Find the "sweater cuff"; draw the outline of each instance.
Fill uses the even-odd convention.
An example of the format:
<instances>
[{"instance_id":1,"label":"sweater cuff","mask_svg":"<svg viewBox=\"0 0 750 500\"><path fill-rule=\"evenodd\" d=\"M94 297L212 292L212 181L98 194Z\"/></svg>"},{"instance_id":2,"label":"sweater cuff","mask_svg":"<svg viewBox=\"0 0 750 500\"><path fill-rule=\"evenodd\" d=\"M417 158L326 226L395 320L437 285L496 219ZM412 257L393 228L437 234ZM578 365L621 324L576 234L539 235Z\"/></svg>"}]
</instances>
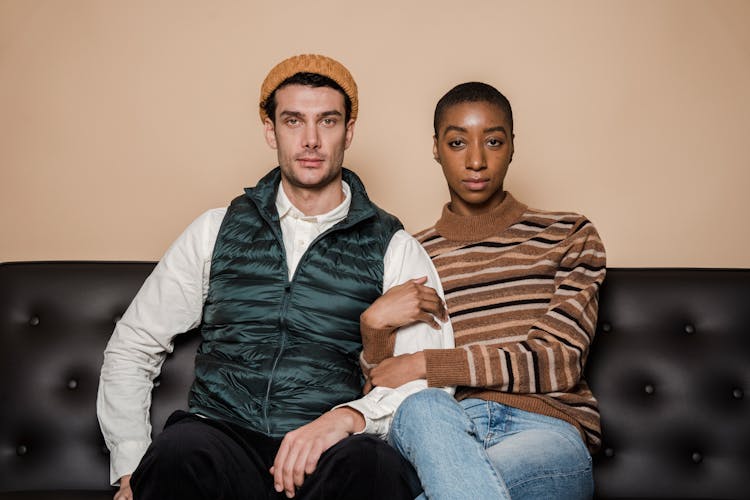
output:
<instances>
[{"instance_id":1,"label":"sweater cuff","mask_svg":"<svg viewBox=\"0 0 750 500\"><path fill-rule=\"evenodd\" d=\"M466 385L466 381L469 376L469 365L467 355L467 351L462 348L455 348L451 349L428 349L424 350L426 365L427 381L429 387L436 387Z\"/></svg>"},{"instance_id":2,"label":"sweater cuff","mask_svg":"<svg viewBox=\"0 0 750 500\"><path fill-rule=\"evenodd\" d=\"M362 360L369 365L376 365L385 359L392 357L394 352L396 335L394 329L378 329L369 327L361 324L360 328L363 344Z\"/></svg>"}]
</instances>

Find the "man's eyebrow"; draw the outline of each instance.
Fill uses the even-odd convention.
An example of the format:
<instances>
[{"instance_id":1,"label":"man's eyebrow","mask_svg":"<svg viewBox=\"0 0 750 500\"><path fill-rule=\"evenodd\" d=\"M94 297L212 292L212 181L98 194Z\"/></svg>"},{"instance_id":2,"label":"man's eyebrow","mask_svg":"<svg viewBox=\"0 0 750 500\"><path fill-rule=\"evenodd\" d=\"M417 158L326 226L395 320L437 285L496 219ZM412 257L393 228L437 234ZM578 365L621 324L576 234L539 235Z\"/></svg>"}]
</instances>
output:
<instances>
[{"instance_id":1,"label":"man's eyebrow","mask_svg":"<svg viewBox=\"0 0 750 500\"><path fill-rule=\"evenodd\" d=\"M280 116L302 118L304 117L304 114L298 111L284 110L280 112Z\"/></svg>"},{"instance_id":2,"label":"man's eyebrow","mask_svg":"<svg viewBox=\"0 0 750 500\"><path fill-rule=\"evenodd\" d=\"M299 111L289 110L285 110L280 112L280 116L288 117L292 117L300 119L304 118L305 114ZM336 116L340 117L344 115L340 111L336 110L325 111L320 113L315 116L319 117L323 117Z\"/></svg>"}]
</instances>

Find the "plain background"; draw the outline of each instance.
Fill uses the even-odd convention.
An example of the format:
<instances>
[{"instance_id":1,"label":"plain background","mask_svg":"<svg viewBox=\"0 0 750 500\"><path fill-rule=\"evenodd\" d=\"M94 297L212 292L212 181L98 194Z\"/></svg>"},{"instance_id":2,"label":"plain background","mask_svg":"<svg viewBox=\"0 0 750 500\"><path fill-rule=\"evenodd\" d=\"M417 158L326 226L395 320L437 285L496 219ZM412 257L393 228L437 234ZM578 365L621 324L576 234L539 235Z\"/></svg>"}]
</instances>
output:
<instances>
[{"instance_id":1,"label":"plain background","mask_svg":"<svg viewBox=\"0 0 750 500\"><path fill-rule=\"evenodd\" d=\"M437 99L455 84L474 79L494 84L510 98L515 113L516 153L505 185L516 197L537 208L579 211L594 221L606 244L609 266L749 267L750 161L750 2L743 0L593 0L589 1L413 0L348 1L0 0L0 261L53 259L155 260L194 218L208 208L222 206L276 165L275 153L266 146L256 108L260 84L273 64L298 53L323 53L344 62L360 85L360 115L345 164L360 174L377 204L400 217L411 232L433 224L448 196L440 170L432 158L432 113Z\"/></svg>"}]
</instances>

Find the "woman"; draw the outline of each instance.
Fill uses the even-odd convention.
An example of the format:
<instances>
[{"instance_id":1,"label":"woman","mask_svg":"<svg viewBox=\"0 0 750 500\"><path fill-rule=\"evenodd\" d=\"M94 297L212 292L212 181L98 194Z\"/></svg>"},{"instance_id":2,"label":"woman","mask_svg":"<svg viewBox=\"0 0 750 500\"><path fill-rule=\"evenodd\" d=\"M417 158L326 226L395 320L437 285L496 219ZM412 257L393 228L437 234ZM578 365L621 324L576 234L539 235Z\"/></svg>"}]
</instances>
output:
<instances>
[{"instance_id":1,"label":"woman","mask_svg":"<svg viewBox=\"0 0 750 500\"><path fill-rule=\"evenodd\" d=\"M426 378L429 387L457 385L455 399L439 389L427 389L405 399L395 416L389 436L391 443L415 466L427 499L588 498L594 494L590 452L601 443L598 406L582 375L596 323L598 290L605 276L605 250L592 222L578 214L532 210L502 188L514 151L513 117L509 101L491 85L472 82L459 85L440 98L434 115L434 158L442 167L451 198L435 225L415 235L432 259L440 275L457 347L391 357L395 328L440 312L431 299L411 301L415 306L406 311L403 289L384 294L360 318L364 342L363 367L370 368L368 386L396 387L413 379ZM416 298L430 295L421 283L411 287Z\"/></svg>"}]
</instances>

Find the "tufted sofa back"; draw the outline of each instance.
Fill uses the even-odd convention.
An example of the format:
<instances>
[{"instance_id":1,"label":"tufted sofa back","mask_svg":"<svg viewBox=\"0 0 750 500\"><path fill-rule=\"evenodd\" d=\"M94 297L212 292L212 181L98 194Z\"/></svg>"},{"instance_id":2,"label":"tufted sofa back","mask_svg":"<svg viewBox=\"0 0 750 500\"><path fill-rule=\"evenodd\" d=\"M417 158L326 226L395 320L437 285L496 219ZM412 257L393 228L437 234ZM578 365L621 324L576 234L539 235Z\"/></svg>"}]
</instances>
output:
<instances>
[{"instance_id":1,"label":"tufted sofa back","mask_svg":"<svg viewBox=\"0 0 750 500\"><path fill-rule=\"evenodd\" d=\"M750 470L750 404L746 395L750 382L750 270L610 269L601 296L599 329L588 362L587 378L600 401L604 435L602 451L595 457L595 480L598 498L695 498L750 499L750 487L743 476ZM96 420L95 403L102 353L116 322L155 264L151 263L101 262L34 262L0 264L0 493L0 499L112 499L108 483L108 456ZM152 424L158 432L172 409L185 408L198 336L193 332L179 336L175 351L166 362L153 394Z\"/></svg>"},{"instance_id":2,"label":"tufted sofa back","mask_svg":"<svg viewBox=\"0 0 750 500\"><path fill-rule=\"evenodd\" d=\"M683 498L750 499L750 482L745 478L750 469L750 378L750 270L644 269L610 269L601 294L597 334L587 365L587 377L599 401L602 418L603 446L595 461L595 481L598 495L604 498Z\"/></svg>"}]
</instances>

